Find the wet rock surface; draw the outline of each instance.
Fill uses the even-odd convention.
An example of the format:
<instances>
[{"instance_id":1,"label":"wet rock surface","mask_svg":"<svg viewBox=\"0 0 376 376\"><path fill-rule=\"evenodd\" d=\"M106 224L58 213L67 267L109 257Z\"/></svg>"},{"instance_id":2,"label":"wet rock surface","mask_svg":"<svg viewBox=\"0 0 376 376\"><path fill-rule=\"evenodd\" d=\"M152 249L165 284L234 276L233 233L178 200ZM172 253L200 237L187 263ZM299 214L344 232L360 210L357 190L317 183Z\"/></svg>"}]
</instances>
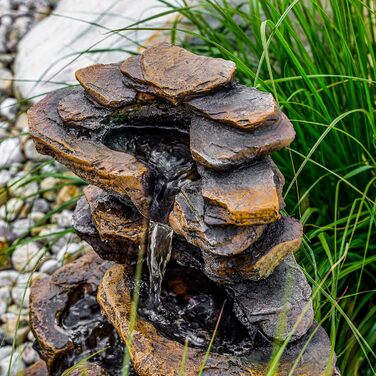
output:
<instances>
[{"instance_id":1,"label":"wet rock surface","mask_svg":"<svg viewBox=\"0 0 376 376\"><path fill-rule=\"evenodd\" d=\"M89 181L95 182L97 186L102 186L119 194L125 196L129 194L131 199L141 212L148 213L149 197L147 190L147 182L148 168L143 164L138 162L133 155L114 152L100 143L95 142L90 139L79 138L75 133L67 132L57 112L57 107L60 101L70 93L69 89L63 89L47 96L28 112L30 127L30 132L36 144L37 150L42 153L54 156L57 160L63 162L78 175Z\"/></svg>"},{"instance_id":2,"label":"wet rock surface","mask_svg":"<svg viewBox=\"0 0 376 376\"><path fill-rule=\"evenodd\" d=\"M181 343L168 339L159 333L153 325L141 318L136 321L133 333L134 339L129 349L132 361L136 371L139 375L152 375L159 376L174 375L180 367L184 351L184 347ZM279 375L288 375L291 370L292 364L297 363L293 375L313 375L324 376L328 369L330 352L330 342L324 331L314 324L301 341L289 344L282 357L278 370ZM128 337L131 301L131 295L129 286L132 282L131 271L120 265L114 265L106 274L99 288L98 297L99 303L121 336L124 340ZM212 375L226 375L233 376L251 373L262 376L268 374L268 364L273 352L273 346L262 345L258 348L253 348L248 353L244 353L248 349L242 348L243 353L240 357L233 354L221 354L214 351L210 352L205 365L205 374ZM189 347L186 353L185 375L197 375L206 352L199 348ZM305 346L309 337L308 345Z\"/></svg>"},{"instance_id":3,"label":"wet rock surface","mask_svg":"<svg viewBox=\"0 0 376 376\"><path fill-rule=\"evenodd\" d=\"M118 371L120 372L123 350L112 327L101 313L95 297L98 284L107 269L112 265L108 262L104 262L94 253L89 253L81 258L61 268L51 276L37 281L32 286L30 316L33 333L38 340L37 348L41 356L46 363L50 373L57 375L61 374L64 370L76 364L80 359L84 359L90 354L109 346L109 349L95 356L91 361L97 361L116 375Z\"/></svg>"},{"instance_id":4,"label":"wet rock surface","mask_svg":"<svg viewBox=\"0 0 376 376\"><path fill-rule=\"evenodd\" d=\"M226 289L231 297L234 299L235 312L240 321L246 326L250 326L252 333L255 325L267 338L283 341L290 335L291 341L294 341L302 337L309 329L312 325L313 321L313 312L312 303L310 299L311 289L293 256L289 255L274 271L269 278L256 281L242 281L238 283L230 282L226 285Z\"/></svg>"}]
</instances>

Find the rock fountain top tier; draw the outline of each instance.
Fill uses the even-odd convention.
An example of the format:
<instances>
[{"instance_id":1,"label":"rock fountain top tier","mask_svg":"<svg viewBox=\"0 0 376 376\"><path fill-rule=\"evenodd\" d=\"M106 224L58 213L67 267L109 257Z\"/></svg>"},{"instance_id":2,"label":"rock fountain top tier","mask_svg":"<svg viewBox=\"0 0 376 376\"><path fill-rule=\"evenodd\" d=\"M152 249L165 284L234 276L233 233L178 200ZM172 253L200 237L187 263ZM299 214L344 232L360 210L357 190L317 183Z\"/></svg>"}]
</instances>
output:
<instances>
[{"instance_id":1,"label":"rock fountain top tier","mask_svg":"<svg viewBox=\"0 0 376 376\"><path fill-rule=\"evenodd\" d=\"M268 276L288 253L299 247L302 232L299 222L279 215L284 205L282 194L284 178L268 154L287 146L293 141L295 134L292 124L279 109L272 95L234 82L236 68L233 62L221 59L198 56L182 48L162 42L149 48L140 55L130 57L121 64L94 65L78 70L76 76L82 87L66 88L50 94L29 111L30 131L40 152L51 155L98 188L90 189L85 192L100 237L108 240L108 235L121 236L126 245L122 254L104 250L101 257L124 262L128 256L124 253L136 251L148 226L145 218L169 224L176 233L207 253L208 264L213 273L237 275L253 279ZM100 207L98 193L99 188L110 193L112 206L120 205L127 214L121 216L118 209L111 215ZM240 258L231 258L235 255L244 255ZM260 250L265 241L267 246ZM222 256L229 257L224 262Z\"/></svg>"}]
</instances>

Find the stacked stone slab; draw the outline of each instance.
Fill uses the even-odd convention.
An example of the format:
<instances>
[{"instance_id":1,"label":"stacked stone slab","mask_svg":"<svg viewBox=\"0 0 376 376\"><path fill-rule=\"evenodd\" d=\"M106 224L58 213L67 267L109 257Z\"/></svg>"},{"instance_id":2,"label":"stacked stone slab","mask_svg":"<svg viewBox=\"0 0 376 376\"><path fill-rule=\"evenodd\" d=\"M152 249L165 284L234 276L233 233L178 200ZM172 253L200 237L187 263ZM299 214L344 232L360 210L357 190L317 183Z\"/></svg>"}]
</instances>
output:
<instances>
[{"instance_id":1,"label":"stacked stone slab","mask_svg":"<svg viewBox=\"0 0 376 376\"><path fill-rule=\"evenodd\" d=\"M224 287L233 301L236 315L253 335L257 330L271 340L283 341L288 338L292 343L282 359L283 366L280 374L287 374L296 352L304 346L304 338L312 334L315 345L308 346L304 358L297 363L297 372L313 375L324 375L329 365L330 342L322 330L317 331L310 299L311 290L292 253L299 248L302 237L302 227L298 220L280 215L284 205L282 194L284 178L268 154L290 145L295 136L292 124L280 110L270 94L241 85L234 80L236 68L234 62L195 55L179 47L161 43L148 48L140 55L129 58L121 64L94 65L78 70L75 74L82 87L63 89L50 94L29 111L30 131L39 152L52 156L90 183L76 207L74 226L81 237L89 242L103 259L129 265L135 258L147 235L153 180L153 174L147 163L138 160L135 155L110 149L104 141L111 130L131 124L151 124L158 128L168 124L189 133L190 152L198 171L176 196L168 220L177 240L186 246L174 246L172 258L188 260L211 279ZM130 267L117 265L103 281L98 300L123 339L128 337L128 328L122 317L128 315L127 308L119 309L119 304L128 305L127 295L119 298L116 283L124 287L124 272ZM145 359L138 353L141 349L130 349L137 373L144 375L162 375L158 359L164 355L144 343L163 341L163 346L182 356L181 344L161 338L145 323L151 336L140 336L139 340L147 347L149 365L145 371ZM217 355L211 358L213 371L223 361L222 375L239 375L247 369L264 376L270 352L265 351L251 359L237 360L232 372L226 365L236 360ZM193 372L197 367L198 351L191 349L188 358ZM166 362L163 375L174 374L173 362ZM282 314L285 323L279 323Z\"/></svg>"}]
</instances>

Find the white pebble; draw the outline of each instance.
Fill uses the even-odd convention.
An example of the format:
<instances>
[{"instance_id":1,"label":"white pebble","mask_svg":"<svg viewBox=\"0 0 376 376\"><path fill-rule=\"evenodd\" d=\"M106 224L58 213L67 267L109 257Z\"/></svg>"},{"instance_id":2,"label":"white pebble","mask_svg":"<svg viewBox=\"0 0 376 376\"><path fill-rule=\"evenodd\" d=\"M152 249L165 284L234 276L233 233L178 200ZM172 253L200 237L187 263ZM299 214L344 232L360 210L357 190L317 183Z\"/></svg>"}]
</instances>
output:
<instances>
[{"instance_id":1,"label":"white pebble","mask_svg":"<svg viewBox=\"0 0 376 376\"><path fill-rule=\"evenodd\" d=\"M0 168L5 168L17 163L22 163L24 160L24 156L22 152L20 147L21 143L19 138L14 137L8 138L1 140L0 145Z\"/></svg>"},{"instance_id":2,"label":"white pebble","mask_svg":"<svg viewBox=\"0 0 376 376\"><path fill-rule=\"evenodd\" d=\"M3 375L7 375L7 372L9 368L9 364L11 363L10 371L9 376L15 376L25 368L25 366L21 358L19 353L15 352L14 351L13 356L13 357L9 356L5 358L0 361L0 374Z\"/></svg>"},{"instance_id":3,"label":"white pebble","mask_svg":"<svg viewBox=\"0 0 376 376\"><path fill-rule=\"evenodd\" d=\"M41 246L35 242L31 242L23 245L17 248L13 253L11 257L12 263L15 269L20 272L25 272L32 271L38 263L40 258L44 252L44 249L41 249Z\"/></svg>"},{"instance_id":4,"label":"white pebble","mask_svg":"<svg viewBox=\"0 0 376 376\"><path fill-rule=\"evenodd\" d=\"M16 98L9 97L5 99L4 99L0 105L0 115L9 120L14 120L16 115L18 111L18 102Z\"/></svg>"},{"instance_id":5,"label":"white pebble","mask_svg":"<svg viewBox=\"0 0 376 376\"><path fill-rule=\"evenodd\" d=\"M5 347L0 347L0 360L1 360L7 357L11 354L12 350L12 346L3 346Z\"/></svg>"},{"instance_id":6,"label":"white pebble","mask_svg":"<svg viewBox=\"0 0 376 376\"><path fill-rule=\"evenodd\" d=\"M13 270L3 270L5 271L0 271L0 287L4 287L11 286L15 284L18 278L19 274L17 271Z\"/></svg>"},{"instance_id":7,"label":"white pebble","mask_svg":"<svg viewBox=\"0 0 376 376\"><path fill-rule=\"evenodd\" d=\"M36 149L34 143L32 139L30 139L26 141L24 145L24 153L27 159L28 159L35 162L39 162L47 160L51 158L50 156L47 156L39 153Z\"/></svg>"},{"instance_id":8,"label":"white pebble","mask_svg":"<svg viewBox=\"0 0 376 376\"><path fill-rule=\"evenodd\" d=\"M29 306L30 292L30 288L14 287L13 287L11 295L12 295L13 302L19 307L26 308L30 307Z\"/></svg>"},{"instance_id":9,"label":"white pebble","mask_svg":"<svg viewBox=\"0 0 376 376\"><path fill-rule=\"evenodd\" d=\"M48 260L43 263L39 270L44 273L49 274L51 274L60 267L60 263L56 260L50 259L52 260Z\"/></svg>"},{"instance_id":10,"label":"white pebble","mask_svg":"<svg viewBox=\"0 0 376 376\"><path fill-rule=\"evenodd\" d=\"M27 234L32 226L34 226L35 223L34 222L31 218L24 218L26 219L21 219L17 220L12 223L12 231L15 235L17 237L21 237Z\"/></svg>"}]
</instances>

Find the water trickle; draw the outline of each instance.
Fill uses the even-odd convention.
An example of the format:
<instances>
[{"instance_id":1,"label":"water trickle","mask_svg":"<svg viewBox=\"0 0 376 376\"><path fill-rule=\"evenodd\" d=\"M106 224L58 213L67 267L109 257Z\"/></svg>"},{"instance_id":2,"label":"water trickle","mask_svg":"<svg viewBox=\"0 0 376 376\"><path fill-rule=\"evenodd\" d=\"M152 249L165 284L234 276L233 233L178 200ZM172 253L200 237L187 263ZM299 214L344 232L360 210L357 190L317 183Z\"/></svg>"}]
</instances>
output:
<instances>
[{"instance_id":1,"label":"water trickle","mask_svg":"<svg viewBox=\"0 0 376 376\"><path fill-rule=\"evenodd\" d=\"M160 300L162 283L166 268L171 256L172 242L173 232L171 228L163 224L152 221L150 221L149 228L149 237L147 257L147 262L149 270L149 305L153 308L158 308L161 304Z\"/></svg>"},{"instance_id":2,"label":"water trickle","mask_svg":"<svg viewBox=\"0 0 376 376\"><path fill-rule=\"evenodd\" d=\"M153 189L150 210L149 237L148 241L147 260L150 278L149 295L150 293L149 305L151 310L162 309L160 302L160 296L162 280L171 254L171 246L173 231L166 223L173 204L175 195L179 192L182 186L196 177L197 173L195 164L191 156L189 145L189 134L178 127L160 127L140 125L127 125L127 126L108 132L103 140L104 144L113 149L119 151L130 152L149 167L153 173Z\"/></svg>"}]
</instances>

